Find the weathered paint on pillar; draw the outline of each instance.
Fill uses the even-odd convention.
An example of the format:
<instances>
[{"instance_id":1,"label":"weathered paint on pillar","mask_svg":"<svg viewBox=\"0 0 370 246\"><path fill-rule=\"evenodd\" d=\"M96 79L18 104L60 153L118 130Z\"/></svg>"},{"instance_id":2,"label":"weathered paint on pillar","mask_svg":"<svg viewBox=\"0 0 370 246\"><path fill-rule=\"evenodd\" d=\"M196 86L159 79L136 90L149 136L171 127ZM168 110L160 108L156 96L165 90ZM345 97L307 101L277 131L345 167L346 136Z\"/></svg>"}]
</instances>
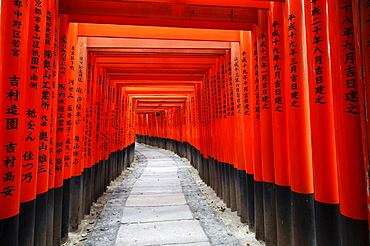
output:
<instances>
[{"instance_id":1,"label":"weathered paint on pillar","mask_svg":"<svg viewBox=\"0 0 370 246\"><path fill-rule=\"evenodd\" d=\"M290 168L289 149L288 136L287 113L287 91L289 88L288 81L284 71L285 63L285 51L284 42L285 38L284 9L284 3L271 2L268 19L269 37L270 72L271 86L272 127L273 135L274 168L275 172L276 196L277 241L278 245L291 245L291 207L290 180Z\"/></svg>"},{"instance_id":2,"label":"weathered paint on pillar","mask_svg":"<svg viewBox=\"0 0 370 246\"><path fill-rule=\"evenodd\" d=\"M309 99L307 65L306 37L305 20L303 0L294 1L288 0L286 3L286 37L285 46L286 58L285 69L290 89L287 91L288 109L289 143L291 180L292 198L292 211L293 245L315 245L315 228L313 194L312 152L311 145L311 133L310 122Z\"/></svg>"},{"instance_id":3,"label":"weathered paint on pillar","mask_svg":"<svg viewBox=\"0 0 370 246\"><path fill-rule=\"evenodd\" d=\"M361 77L357 70L362 64L358 64L356 57L361 55L355 42L353 19L359 17L353 15L352 1L339 1L334 3L329 3L329 16L330 40L332 44L330 48L332 56L331 62L332 66L333 84L334 115L335 125L335 133L338 168L339 198L341 219L341 234L342 244L347 245L364 245L368 243L366 189L364 165L361 130L361 121L359 93L359 83L361 83Z\"/></svg>"},{"instance_id":4,"label":"weathered paint on pillar","mask_svg":"<svg viewBox=\"0 0 370 246\"><path fill-rule=\"evenodd\" d=\"M332 81L329 46L329 34L327 8L328 1L324 0L319 0L314 2L306 1L306 11L307 53L309 81L311 130L313 167L315 194L316 239L318 245L340 245L339 220L339 208L338 181L335 137L333 104Z\"/></svg>"}]
</instances>

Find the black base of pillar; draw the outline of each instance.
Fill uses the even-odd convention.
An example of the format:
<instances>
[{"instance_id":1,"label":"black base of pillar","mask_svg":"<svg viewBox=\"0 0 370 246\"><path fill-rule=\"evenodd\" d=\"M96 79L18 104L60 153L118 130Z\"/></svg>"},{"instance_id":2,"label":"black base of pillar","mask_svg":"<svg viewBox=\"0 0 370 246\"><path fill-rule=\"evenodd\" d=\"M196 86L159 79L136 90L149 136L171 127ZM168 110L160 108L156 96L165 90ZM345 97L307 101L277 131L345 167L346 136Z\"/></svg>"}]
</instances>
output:
<instances>
[{"instance_id":1,"label":"black base of pillar","mask_svg":"<svg viewBox=\"0 0 370 246\"><path fill-rule=\"evenodd\" d=\"M242 224L243 223L248 223L248 193L247 178L247 174L244 170L240 170L239 172L239 176L240 196L240 207L238 215L240 216Z\"/></svg>"},{"instance_id":2,"label":"black base of pillar","mask_svg":"<svg viewBox=\"0 0 370 246\"><path fill-rule=\"evenodd\" d=\"M91 179L92 169L90 168L85 168L84 171L84 181L83 179L84 185L84 201L83 203L84 207L83 211L84 214L88 214L90 210L91 204L92 204L91 197L92 196L91 191L92 182Z\"/></svg>"},{"instance_id":3,"label":"black base of pillar","mask_svg":"<svg viewBox=\"0 0 370 246\"><path fill-rule=\"evenodd\" d=\"M255 205L254 209L255 213L255 236L257 240L263 240L265 239L264 230L264 211L263 206L264 208L263 201L263 182L254 181L254 197Z\"/></svg>"},{"instance_id":4,"label":"black base of pillar","mask_svg":"<svg viewBox=\"0 0 370 246\"><path fill-rule=\"evenodd\" d=\"M264 232L266 245L272 246L276 246L277 244L277 239L276 218L276 188L274 183L263 182L263 191L264 219Z\"/></svg>"},{"instance_id":5,"label":"black base of pillar","mask_svg":"<svg viewBox=\"0 0 370 246\"><path fill-rule=\"evenodd\" d=\"M313 194L304 194L292 192L292 231L293 245L308 246L312 246L316 245L314 210L314 201Z\"/></svg>"},{"instance_id":6,"label":"black base of pillar","mask_svg":"<svg viewBox=\"0 0 370 246\"><path fill-rule=\"evenodd\" d=\"M31 200L33 201L25 202L20 204L20 209L19 230L19 245L26 246L33 246L34 242L35 228L35 224L36 204L36 200Z\"/></svg>"},{"instance_id":7,"label":"black base of pillar","mask_svg":"<svg viewBox=\"0 0 370 246\"><path fill-rule=\"evenodd\" d=\"M230 208L232 212L236 211L237 210L236 193L236 189L235 185L236 185L235 181L236 179L235 174L235 170L236 170L233 165L229 164L228 165L229 174L228 177L230 192L230 198L229 196L230 202Z\"/></svg>"},{"instance_id":8,"label":"black base of pillar","mask_svg":"<svg viewBox=\"0 0 370 246\"><path fill-rule=\"evenodd\" d=\"M34 245L37 246L41 246L46 245L46 241L47 231L45 227L46 224L47 226L48 216L48 211L47 207L48 197L48 192L44 192L46 193L38 194L36 197L36 209L35 226Z\"/></svg>"},{"instance_id":9,"label":"black base of pillar","mask_svg":"<svg viewBox=\"0 0 370 246\"><path fill-rule=\"evenodd\" d=\"M277 231L277 241L279 246L292 246L292 229L291 224L292 226L291 205L291 193L290 186L282 186L276 185L276 209Z\"/></svg>"},{"instance_id":10,"label":"black base of pillar","mask_svg":"<svg viewBox=\"0 0 370 246\"><path fill-rule=\"evenodd\" d=\"M61 240L62 224L62 218L63 212L62 214L63 202L63 187L58 187L60 188L54 188L54 211L53 230L53 246L61 245L62 244Z\"/></svg>"},{"instance_id":11,"label":"black base of pillar","mask_svg":"<svg viewBox=\"0 0 370 246\"><path fill-rule=\"evenodd\" d=\"M368 222L365 220L358 220L350 218L341 214L340 217L341 239L342 246L363 245L369 245L368 228Z\"/></svg>"},{"instance_id":12,"label":"black base of pillar","mask_svg":"<svg viewBox=\"0 0 370 246\"><path fill-rule=\"evenodd\" d=\"M248 216L248 223L249 229L250 231L255 232L255 212L254 214L255 208L255 201L254 196L255 198L254 191L254 175L252 174L248 174L248 172L246 177L247 181L247 190Z\"/></svg>"},{"instance_id":13,"label":"black base of pillar","mask_svg":"<svg viewBox=\"0 0 370 246\"><path fill-rule=\"evenodd\" d=\"M47 215L46 234L46 245L53 245L53 236L54 218L54 198L55 200L54 193L54 189L50 189L47 193Z\"/></svg>"},{"instance_id":14,"label":"black base of pillar","mask_svg":"<svg viewBox=\"0 0 370 246\"><path fill-rule=\"evenodd\" d=\"M19 215L17 215L6 219L0 220L0 241L1 245L6 246L18 246L19 234Z\"/></svg>"},{"instance_id":15,"label":"black base of pillar","mask_svg":"<svg viewBox=\"0 0 370 246\"><path fill-rule=\"evenodd\" d=\"M341 245L340 228L340 223L339 204L329 204L315 201L315 214L316 236L316 246L330 246Z\"/></svg>"},{"instance_id":16,"label":"black base of pillar","mask_svg":"<svg viewBox=\"0 0 370 246\"><path fill-rule=\"evenodd\" d=\"M62 216L61 235L61 242L64 243L66 242L68 238L69 221L70 205L69 207L70 199L70 179L66 179L64 180L63 181L63 190L62 209Z\"/></svg>"},{"instance_id":17,"label":"black base of pillar","mask_svg":"<svg viewBox=\"0 0 370 246\"><path fill-rule=\"evenodd\" d=\"M83 182L82 176L74 176L70 178L70 185L69 204L69 231L74 231L78 229L78 226L82 219L82 187L81 182Z\"/></svg>"}]
</instances>

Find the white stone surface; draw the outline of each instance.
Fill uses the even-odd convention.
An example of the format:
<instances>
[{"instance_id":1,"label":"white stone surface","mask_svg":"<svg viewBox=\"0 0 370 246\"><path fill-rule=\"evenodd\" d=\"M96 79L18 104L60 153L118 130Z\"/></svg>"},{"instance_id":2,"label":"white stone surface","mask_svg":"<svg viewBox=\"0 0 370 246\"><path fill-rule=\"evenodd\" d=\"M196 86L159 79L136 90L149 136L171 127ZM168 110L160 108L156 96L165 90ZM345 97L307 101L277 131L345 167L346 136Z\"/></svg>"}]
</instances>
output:
<instances>
[{"instance_id":1,"label":"white stone surface","mask_svg":"<svg viewBox=\"0 0 370 246\"><path fill-rule=\"evenodd\" d=\"M138 195L130 195L126 202L126 206L128 207L132 207L139 206L137 207L148 206L160 206L181 205L185 205L186 201L183 193L172 193L168 194L160 194Z\"/></svg>"},{"instance_id":2,"label":"white stone surface","mask_svg":"<svg viewBox=\"0 0 370 246\"><path fill-rule=\"evenodd\" d=\"M193 219L192 213L187 205L180 205L178 206L171 206L149 207L125 207L123 211L123 215L121 221L123 223L140 223L158 221L184 220L189 220Z\"/></svg>"},{"instance_id":3,"label":"white stone surface","mask_svg":"<svg viewBox=\"0 0 370 246\"><path fill-rule=\"evenodd\" d=\"M194 220L182 220L180 221L158 222L134 224L125 224L121 226L118 232L116 243L116 245L122 246L133 245L131 246L138 245L142 246L145 245L177 244L197 243L201 243L208 242L208 239L198 221Z\"/></svg>"}]
</instances>

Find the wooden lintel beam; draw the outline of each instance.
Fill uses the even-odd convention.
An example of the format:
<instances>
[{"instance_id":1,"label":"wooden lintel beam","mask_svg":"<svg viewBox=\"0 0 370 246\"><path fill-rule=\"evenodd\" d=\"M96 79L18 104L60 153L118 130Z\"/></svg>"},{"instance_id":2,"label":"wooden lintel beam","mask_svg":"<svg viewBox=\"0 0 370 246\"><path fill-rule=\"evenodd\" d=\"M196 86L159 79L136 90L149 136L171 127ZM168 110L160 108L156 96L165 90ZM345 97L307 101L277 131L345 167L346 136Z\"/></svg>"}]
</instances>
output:
<instances>
[{"instance_id":1,"label":"wooden lintel beam","mask_svg":"<svg viewBox=\"0 0 370 246\"><path fill-rule=\"evenodd\" d=\"M118 47L125 48L147 48L158 49L162 48L191 49L220 49L224 50L226 49L231 50L231 43L226 41L222 41L202 40L192 40L194 41L180 39L172 40L155 39L155 36L151 37L149 35L147 39L133 38L124 38L124 29L123 28L121 37L97 37L89 36L87 39L87 47L109 47L114 48ZM80 30L92 28L94 26L88 25L79 24ZM118 28L120 31L121 33L121 28ZM100 25L94 25L98 27Z\"/></svg>"},{"instance_id":2,"label":"wooden lintel beam","mask_svg":"<svg viewBox=\"0 0 370 246\"><path fill-rule=\"evenodd\" d=\"M226 0L228 1L222 0L176 0L177 5L178 4L184 4L182 5L189 4L193 5L210 6L231 7L240 7L257 8L261 8L268 9L269 7L269 2L271 1L265 0ZM162 3L172 3L175 1L171 0L129 0L129 1L133 2Z\"/></svg>"},{"instance_id":3,"label":"wooden lintel beam","mask_svg":"<svg viewBox=\"0 0 370 246\"><path fill-rule=\"evenodd\" d=\"M105 68L107 72L112 71L118 71L121 69L133 69L137 68L144 69L170 69L168 70L175 69L198 69L196 68L203 69L208 69L212 67L212 64L128 64L120 63L112 64L106 63L102 63L98 65L100 66L98 67Z\"/></svg>"},{"instance_id":4,"label":"wooden lintel beam","mask_svg":"<svg viewBox=\"0 0 370 246\"><path fill-rule=\"evenodd\" d=\"M148 81L152 80L161 81L167 81L165 80L174 81L178 80L181 81L202 81L202 80L196 77L175 76L139 76L118 76L114 78L111 78L111 81L119 82L120 81L133 81L138 80L142 81L144 80Z\"/></svg>"},{"instance_id":5,"label":"wooden lintel beam","mask_svg":"<svg viewBox=\"0 0 370 246\"><path fill-rule=\"evenodd\" d=\"M158 49L144 48L146 47L140 48L124 48L114 47L110 48L101 47L97 48L88 48L88 52L99 53L107 53L112 54L110 53L127 54L133 55L139 53L140 53L149 55L154 54L179 55L177 54L185 55L189 54L190 55L194 54L209 55L225 55L226 51L225 50L213 49L184 49L164 48Z\"/></svg>"},{"instance_id":6,"label":"wooden lintel beam","mask_svg":"<svg viewBox=\"0 0 370 246\"><path fill-rule=\"evenodd\" d=\"M104 24L127 25L149 26L166 27L191 28L211 29L228 30L252 30L253 24L257 21L254 19L249 22L229 22L213 21L191 20L164 19L137 18L129 17L110 16L94 15L69 14L69 21L72 22L97 24L95 23Z\"/></svg>"},{"instance_id":7,"label":"wooden lintel beam","mask_svg":"<svg viewBox=\"0 0 370 246\"><path fill-rule=\"evenodd\" d=\"M217 58L183 58L181 59L168 57L164 58L150 58L152 57L144 58L122 57L111 57L107 56L109 57L96 57L96 61L97 65L107 63L112 64L116 63L135 64L170 64L168 63L175 64L215 64L215 62Z\"/></svg>"},{"instance_id":8,"label":"wooden lintel beam","mask_svg":"<svg viewBox=\"0 0 370 246\"><path fill-rule=\"evenodd\" d=\"M258 15L256 8L240 7L214 6L203 6L187 4L168 3L120 1L108 0L103 1L91 0L73 0L73 4L71 0L63 0L65 1L60 1L59 12L63 14L71 14L83 16L102 16L121 17L143 19L153 19L152 22L156 23L156 20L173 21L206 21L238 23L256 23Z\"/></svg>"},{"instance_id":9,"label":"wooden lintel beam","mask_svg":"<svg viewBox=\"0 0 370 246\"><path fill-rule=\"evenodd\" d=\"M161 68L155 69L150 69L136 68L132 68L130 69L108 69L106 70L107 76L118 76L128 74L134 74L132 73L139 74L182 74L180 75L189 74L205 74L207 71L207 69L195 69L197 68L191 69L159 69Z\"/></svg>"},{"instance_id":10,"label":"wooden lintel beam","mask_svg":"<svg viewBox=\"0 0 370 246\"><path fill-rule=\"evenodd\" d=\"M206 29L186 28L164 27L143 26L123 25L95 24L81 23L78 26L78 35L84 37L113 37L145 39L153 39L176 40L210 41L239 42L240 40L240 32L233 30L218 30Z\"/></svg>"}]
</instances>

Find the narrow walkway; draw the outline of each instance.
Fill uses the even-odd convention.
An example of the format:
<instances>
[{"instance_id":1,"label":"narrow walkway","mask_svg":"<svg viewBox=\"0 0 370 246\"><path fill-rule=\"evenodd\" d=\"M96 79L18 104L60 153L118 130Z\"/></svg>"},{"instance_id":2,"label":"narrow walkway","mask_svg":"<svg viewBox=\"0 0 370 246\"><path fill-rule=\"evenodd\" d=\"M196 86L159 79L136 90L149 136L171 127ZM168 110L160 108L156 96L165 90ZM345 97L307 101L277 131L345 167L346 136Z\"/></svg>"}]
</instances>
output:
<instances>
[{"instance_id":1,"label":"narrow walkway","mask_svg":"<svg viewBox=\"0 0 370 246\"><path fill-rule=\"evenodd\" d=\"M187 166L177 157L160 150L136 144L137 157L139 162L135 169L121 184L119 188L115 191L102 212L101 216L88 240L86 245L141 245L194 245L198 246L219 245L240 245L239 241L236 239L208 205L205 199L189 173Z\"/></svg>"}]
</instances>

